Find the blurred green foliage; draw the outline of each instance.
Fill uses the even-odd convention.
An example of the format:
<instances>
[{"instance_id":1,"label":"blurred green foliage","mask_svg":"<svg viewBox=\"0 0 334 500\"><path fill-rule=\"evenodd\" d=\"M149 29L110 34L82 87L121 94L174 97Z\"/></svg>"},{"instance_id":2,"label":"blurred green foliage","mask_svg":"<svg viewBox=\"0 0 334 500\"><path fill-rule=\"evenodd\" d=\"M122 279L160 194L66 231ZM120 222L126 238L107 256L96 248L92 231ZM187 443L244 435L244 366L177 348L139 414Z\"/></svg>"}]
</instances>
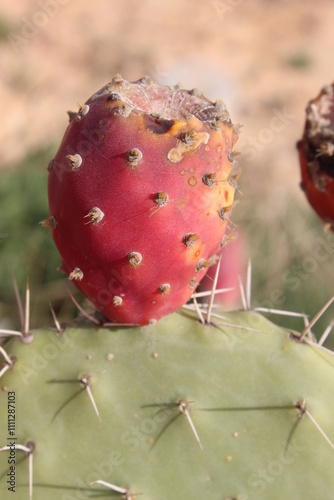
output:
<instances>
[{"instance_id":1,"label":"blurred green foliage","mask_svg":"<svg viewBox=\"0 0 334 500\"><path fill-rule=\"evenodd\" d=\"M7 39L7 37L14 28L13 27L9 21L4 17L0 15L0 41L4 40L5 42Z\"/></svg>"},{"instance_id":2,"label":"blurred green foliage","mask_svg":"<svg viewBox=\"0 0 334 500\"><path fill-rule=\"evenodd\" d=\"M302 53L296 53L287 58L285 62L289 66L295 69L299 70L308 69L312 64L312 59L309 54L304 53L300 52Z\"/></svg>"},{"instance_id":3,"label":"blurred green foliage","mask_svg":"<svg viewBox=\"0 0 334 500\"><path fill-rule=\"evenodd\" d=\"M50 147L42 151L37 151L28 155L23 161L7 170L1 170L0 197L0 256L0 319L7 324L14 323L17 327L17 312L12 277L14 273L20 290L23 295L28 275L31 289L32 317L33 326L39 326L50 320L49 300L54 300L60 304L65 297L66 289L63 284L64 278L56 269L60 263L60 257L55 247L49 230L42 227L39 222L48 217L47 184L47 166L54 153L54 148Z\"/></svg>"},{"instance_id":4,"label":"blurred green foliage","mask_svg":"<svg viewBox=\"0 0 334 500\"><path fill-rule=\"evenodd\" d=\"M46 150L29 155L20 165L7 171L1 172L0 201L1 211L3 215L0 220L1 248L0 285L0 298L8 298L12 293L11 285L12 279L10 275L14 272L21 288L29 273L34 281L49 281L55 278L55 270L56 256L48 232L43 230L39 224L41 220L48 217L47 188L47 172L46 167L51 151Z\"/></svg>"}]
</instances>

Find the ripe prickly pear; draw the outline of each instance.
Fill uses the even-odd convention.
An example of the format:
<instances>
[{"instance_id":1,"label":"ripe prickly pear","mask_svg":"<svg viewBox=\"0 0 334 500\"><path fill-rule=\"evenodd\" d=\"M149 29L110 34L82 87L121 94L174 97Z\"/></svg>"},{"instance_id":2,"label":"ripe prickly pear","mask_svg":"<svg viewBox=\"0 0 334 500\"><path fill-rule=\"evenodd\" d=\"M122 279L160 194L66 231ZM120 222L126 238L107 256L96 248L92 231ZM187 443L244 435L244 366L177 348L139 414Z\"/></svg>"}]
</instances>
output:
<instances>
[{"instance_id":1,"label":"ripe prickly pear","mask_svg":"<svg viewBox=\"0 0 334 500\"><path fill-rule=\"evenodd\" d=\"M316 98L310 101L307 107L306 112L307 117L303 137L297 145L299 151L302 179L301 185L307 197L310 204L320 217L333 229L334 227L334 83L324 87Z\"/></svg>"},{"instance_id":2,"label":"ripe prickly pear","mask_svg":"<svg viewBox=\"0 0 334 500\"><path fill-rule=\"evenodd\" d=\"M227 226L234 198L235 177L231 172L233 165L233 148L238 136L237 127L233 125L224 103L211 102L196 90L187 91L177 86L173 87L161 86L145 79L130 83L116 76L111 82L96 93L75 113L70 113L70 123L56 156L49 166L49 197L50 217L44 224L51 228L53 237L62 258L62 267L76 286L112 321L121 323L146 324L176 310L188 300L210 265L214 262Z\"/></svg>"}]
</instances>

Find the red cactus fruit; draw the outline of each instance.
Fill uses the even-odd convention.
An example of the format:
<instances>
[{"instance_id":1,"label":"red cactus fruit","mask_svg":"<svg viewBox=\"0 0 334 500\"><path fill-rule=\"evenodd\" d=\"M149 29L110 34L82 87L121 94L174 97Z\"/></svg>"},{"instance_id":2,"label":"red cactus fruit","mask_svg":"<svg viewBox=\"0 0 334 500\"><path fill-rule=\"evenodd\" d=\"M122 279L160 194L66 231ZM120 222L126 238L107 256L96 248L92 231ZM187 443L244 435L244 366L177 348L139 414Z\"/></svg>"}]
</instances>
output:
<instances>
[{"instance_id":1,"label":"red cactus fruit","mask_svg":"<svg viewBox=\"0 0 334 500\"><path fill-rule=\"evenodd\" d=\"M301 186L305 193L310 204L321 218L334 230L334 83L323 88L318 96L309 102L306 111L307 117L303 137L297 144L300 160L302 180Z\"/></svg>"},{"instance_id":2,"label":"red cactus fruit","mask_svg":"<svg viewBox=\"0 0 334 500\"><path fill-rule=\"evenodd\" d=\"M117 76L111 82L96 93L75 113L69 112L70 122L55 158L49 165L49 201L50 217L44 224L51 228L53 237L62 258L62 266L69 278L86 297L113 322L123 323L146 324L176 310L188 300L210 265L214 262L227 226L234 196L236 176L231 172L233 167L233 146L238 136L238 131L222 102L211 102L198 91L158 85L145 78L131 84Z\"/></svg>"}]
</instances>

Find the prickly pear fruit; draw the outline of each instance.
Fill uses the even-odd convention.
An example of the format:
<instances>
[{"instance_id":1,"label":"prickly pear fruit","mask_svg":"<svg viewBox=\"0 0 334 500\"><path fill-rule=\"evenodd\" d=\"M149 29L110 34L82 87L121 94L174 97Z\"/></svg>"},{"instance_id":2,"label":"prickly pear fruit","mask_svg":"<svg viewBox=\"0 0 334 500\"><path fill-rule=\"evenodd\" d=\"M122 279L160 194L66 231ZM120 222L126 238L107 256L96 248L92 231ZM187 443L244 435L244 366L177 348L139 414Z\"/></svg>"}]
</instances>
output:
<instances>
[{"instance_id":1,"label":"prickly pear fruit","mask_svg":"<svg viewBox=\"0 0 334 500\"><path fill-rule=\"evenodd\" d=\"M307 197L310 204L320 217L333 229L334 227L334 83L324 87L316 98L310 101L306 110L307 115L303 138L297 145L299 151L302 179L301 185Z\"/></svg>"},{"instance_id":2,"label":"prickly pear fruit","mask_svg":"<svg viewBox=\"0 0 334 500\"><path fill-rule=\"evenodd\" d=\"M49 166L49 199L50 217L43 223L49 227L62 258L62 267L80 291L114 323L146 324L176 310L188 300L210 265L214 262L227 226L234 197L236 177L233 172L233 147L238 135L237 127L233 125L224 103L211 102L198 91L158 85L146 79L130 83L116 76L111 82L96 93L75 113L70 113L70 122L56 156Z\"/></svg>"},{"instance_id":3,"label":"prickly pear fruit","mask_svg":"<svg viewBox=\"0 0 334 500\"><path fill-rule=\"evenodd\" d=\"M215 309L214 325L202 325L192 312L176 313L164 318L155 325L133 328L97 329L85 326L68 327L59 337L52 329L32 331L33 340L28 344L12 338L5 347L9 362L4 357L4 350L0 353L2 390L0 394L1 419L0 432L0 449L11 442L7 429L7 402L16 409L15 444L15 480L17 496L8 491L10 474L8 460L11 450L4 447L0 453L0 495L2 499L73 500L93 497L153 500L237 499L242 500L314 499L331 500L334 492L333 458L333 428L334 408L333 387L334 359L332 354L309 340L303 341L253 312L224 313L225 319L219 319L219 310Z\"/></svg>"}]
</instances>

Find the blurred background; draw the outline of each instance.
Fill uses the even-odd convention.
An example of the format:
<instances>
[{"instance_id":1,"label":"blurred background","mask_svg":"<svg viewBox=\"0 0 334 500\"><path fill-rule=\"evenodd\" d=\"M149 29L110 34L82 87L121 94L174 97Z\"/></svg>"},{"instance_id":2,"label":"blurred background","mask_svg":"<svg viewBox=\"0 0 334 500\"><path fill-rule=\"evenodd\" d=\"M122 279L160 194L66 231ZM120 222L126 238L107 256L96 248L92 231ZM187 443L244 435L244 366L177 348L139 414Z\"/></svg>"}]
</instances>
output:
<instances>
[{"instance_id":1,"label":"blurred background","mask_svg":"<svg viewBox=\"0 0 334 500\"><path fill-rule=\"evenodd\" d=\"M242 251L226 247L225 258L227 264L238 256L239 262L230 266L243 274L248 257L252 260L253 276L252 283L253 305L308 313L312 317L334 293L334 236L324 230L323 225L311 209L299 188L300 176L295 144L302 133L308 99L316 96L322 86L333 81L334 36L333 32L334 4L332 0L172 0L165 2L154 0L27 0L22 2L2 0L0 8L0 97L2 122L0 130L0 321L1 328L18 327L12 280L13 271L22 292L29 274L32 297L31 323L33 327L52 322L48 302L53 304L61 320L76 314L65 290L71 285L56 269L60 260L49 233L38 224L48 216L47 197L47 163L54 155L67 125L66 110L74 110L116 73L132 81L146 74L162 84L180 83L187 88L199 87L210 99L220 98L225 101L234 122L242 125L242 134L237 145L239 169L242 173L232 220L242 236ZM333 306L313 329L319 336L334 316ZM300 331L303 327L302 320L276 317L272 319ZM334 340L328 339L327 346L334 346Z\"/></svg>"}]
</instances>

